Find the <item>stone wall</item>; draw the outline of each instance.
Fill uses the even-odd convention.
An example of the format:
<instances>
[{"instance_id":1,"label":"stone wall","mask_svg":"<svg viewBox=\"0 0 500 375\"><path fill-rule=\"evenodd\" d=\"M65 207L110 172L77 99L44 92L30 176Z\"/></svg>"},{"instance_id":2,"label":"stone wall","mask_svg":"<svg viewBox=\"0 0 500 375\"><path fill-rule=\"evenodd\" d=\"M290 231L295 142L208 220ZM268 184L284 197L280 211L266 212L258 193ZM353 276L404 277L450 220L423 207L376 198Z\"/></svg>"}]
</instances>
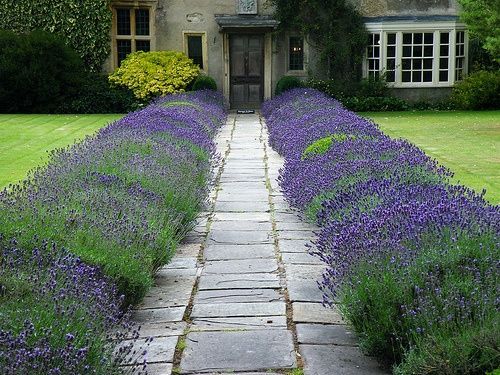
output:
<instances>
[{"instance_id":1,"label":"stone wall","mask_svg":"<svg viewBox=\"0 0 500 375\"><path fill-rule=\"evenodd\" d=\"M458 15L458 4L456 0L351 0L359 10L365 17L392 16L418 16L441 15Z\"/></svg>"}]
</instances>

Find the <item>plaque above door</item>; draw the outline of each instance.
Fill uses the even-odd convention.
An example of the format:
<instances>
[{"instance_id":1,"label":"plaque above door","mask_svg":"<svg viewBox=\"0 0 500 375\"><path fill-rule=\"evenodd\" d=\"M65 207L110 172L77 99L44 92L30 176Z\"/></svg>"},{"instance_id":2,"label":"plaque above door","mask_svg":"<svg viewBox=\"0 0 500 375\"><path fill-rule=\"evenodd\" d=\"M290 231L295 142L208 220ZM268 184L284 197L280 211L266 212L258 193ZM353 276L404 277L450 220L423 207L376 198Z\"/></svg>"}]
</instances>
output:
<instances>
[{"instance_id":1,"label":"plaque above door","mask_svg":"<svg viewBox=\"0 0 500 375\"><path fill-rule=\"evenodd\" d=\"M258 13L257 4L257 0L237 0L237 12L238 14L247 15L255 15Z\"/></svg>"}]
</instances>

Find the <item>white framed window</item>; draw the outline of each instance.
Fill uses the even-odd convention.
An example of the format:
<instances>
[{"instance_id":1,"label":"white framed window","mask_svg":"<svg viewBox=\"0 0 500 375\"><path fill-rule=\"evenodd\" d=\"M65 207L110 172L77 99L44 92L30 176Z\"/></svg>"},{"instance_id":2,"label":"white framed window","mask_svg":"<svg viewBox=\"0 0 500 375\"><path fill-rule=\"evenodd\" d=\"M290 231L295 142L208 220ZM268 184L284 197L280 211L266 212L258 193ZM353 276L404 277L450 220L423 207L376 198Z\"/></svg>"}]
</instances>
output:
<instances>
[{"instance_id":1,"label":"white framed window","mask_svg":"<svg viewBox=\"0 0 500 375\"><path fill-rule=\"evenodd\" d=\"M198 65L203 72L208 72L208 54L207 37L206 32L190 31L183 31L183 41L184 51L187 56L192 59L194 63Z\"/></svg>"},{"instance_id":2,"label":"white framed window","mask_svg":"<svg viewBox=\"0 0 500 375\"><path fill-rule=\"evenodd\" d=\"M112 30L113 48L113 58L115 66L119 66L129 53L140 51L148 51L153 50L153 10L146 1L144 4L140 3L131 7L128 3L113 3L113 26Z\"/></svg>"},{"instance_id":3,"label":"white framed window","mask_svg":"<svg viewBox=\"0 0 500 375\"><path fill-rule=\"evenodd\" d=\"M288 35L286 39L287 43L286 67L287 75L303 76L306 72L307 65L308 47L304 37L299 35Z\"/></svg>"},{"instance_id":4,"label":"white framed window","mask_svg":"<svg viewBox=\"0 0 500 375\"><path fill-rule=\"evenodd\" d=\"M442 22L392 22L373 24L366 24L370 34L369 44L367 48L364 70L365 77L377 77L381 74L385 74L386 81L393 87L450 87L467 73L467 33L464 25L453 21L444 21Z\"/></svg>"}]
</instances>

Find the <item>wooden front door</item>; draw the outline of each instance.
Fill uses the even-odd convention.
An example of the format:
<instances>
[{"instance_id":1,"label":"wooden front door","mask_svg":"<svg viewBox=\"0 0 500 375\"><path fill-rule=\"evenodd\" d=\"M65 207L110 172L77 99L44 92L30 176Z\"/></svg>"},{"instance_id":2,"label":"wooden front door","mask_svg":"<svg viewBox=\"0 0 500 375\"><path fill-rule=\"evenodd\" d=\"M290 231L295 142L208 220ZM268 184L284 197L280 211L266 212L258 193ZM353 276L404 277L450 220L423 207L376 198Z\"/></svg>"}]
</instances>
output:
<instances>
[{"instance_id":1,"label":"wooden front door","mask_svg":"<svg viewBox=\"0 0 500 375\"><path fill-rule=\"evenodd\" d=\"M254 108L259 108L263 98L263 87L264 57L263 59L264 41L263 34L230 34L230 95L231 107L237 109Z\"/></svg>"}]
</instances>

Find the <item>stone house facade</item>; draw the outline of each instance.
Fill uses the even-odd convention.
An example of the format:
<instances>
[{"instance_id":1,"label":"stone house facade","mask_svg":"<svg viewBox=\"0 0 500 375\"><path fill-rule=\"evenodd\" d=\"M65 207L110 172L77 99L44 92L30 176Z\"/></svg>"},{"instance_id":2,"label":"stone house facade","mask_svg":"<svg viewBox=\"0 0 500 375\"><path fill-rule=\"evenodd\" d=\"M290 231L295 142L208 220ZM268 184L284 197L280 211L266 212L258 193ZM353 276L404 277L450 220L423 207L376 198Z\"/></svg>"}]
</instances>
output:
<instances>
[{"instance_id":1,"label":"stone house facade","mask_svg":"<svg viewBox=\"0 0 500 375\"><path fill-rule=\"evenodd\" d=\"M113 16L112 39L112 53L105 66L106 71L113 71L129 52L140 50L182 50L199 65L202 71L214 78L233 108L256 107L263 100L272 96L277 80L284 75L293 75L305 79L309 73L318 74L315 51L307 44L307 39L297 33L277 33L278 22L272 18L273 10L265 0L113 0L112 4ZM377 76L383 73L396 95L408 98L433 98L447 93L455 82L462 79L467 70L467 33L465 25L458 20L458 5L455 0L351 0L365 18L366 26L370 36L363 69L365 76Z\"/></svg>"}]
</instances>

